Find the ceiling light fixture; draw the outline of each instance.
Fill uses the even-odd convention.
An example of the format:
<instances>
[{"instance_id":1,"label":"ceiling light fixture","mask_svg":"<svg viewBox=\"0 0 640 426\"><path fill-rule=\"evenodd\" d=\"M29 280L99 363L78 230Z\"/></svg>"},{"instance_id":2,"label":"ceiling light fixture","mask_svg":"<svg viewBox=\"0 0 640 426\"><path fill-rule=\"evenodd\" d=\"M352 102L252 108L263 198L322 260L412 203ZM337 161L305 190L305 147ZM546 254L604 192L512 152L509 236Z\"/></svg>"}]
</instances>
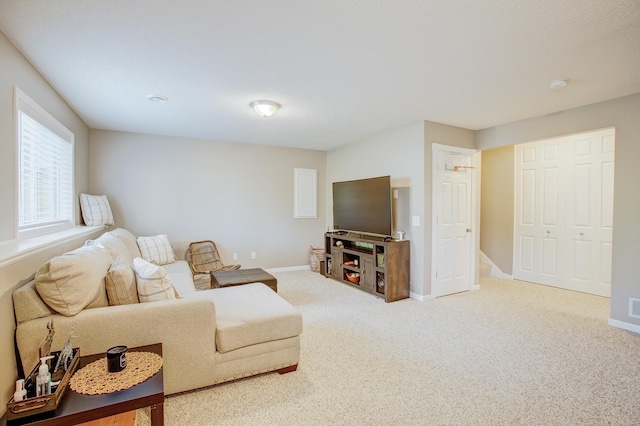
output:
<instances>
[{"instance_id":1,"label":"ceiling light fixture","mask_svg":"<svg viewBox=\"0 0 640 426\"><path fill-rule=\"evenodd\" d=\"M265 100L257 100L250 103L250 105L255 111L259 115L264 117L268 117L274 114L281 106L279 103L273 101Z\"/></svg>"},{"instance_id":2,"label":"ceiling light fixture","mask_svg":"<svg viewBox=\"0 0 640 426\"><path fill-rule=\"evenodd\" d=\"M162 103L168 101L168 99L166 96L158 95L148 95L147 98L149 101L157 103Z\"/></svg>"},{"instance_id":3,"label":"ceiling light fixture","mask_svg":"<svg viewBox=\"0 0 640 426\"><path fill-rule=\"evenodd\" d=\"M570 81L566 78L561 78L563 79L558 79L554 80L549 83L549 87L554 90L560 89L564 88L568 86L568 81Z\"/></svg>"}]
</instances>

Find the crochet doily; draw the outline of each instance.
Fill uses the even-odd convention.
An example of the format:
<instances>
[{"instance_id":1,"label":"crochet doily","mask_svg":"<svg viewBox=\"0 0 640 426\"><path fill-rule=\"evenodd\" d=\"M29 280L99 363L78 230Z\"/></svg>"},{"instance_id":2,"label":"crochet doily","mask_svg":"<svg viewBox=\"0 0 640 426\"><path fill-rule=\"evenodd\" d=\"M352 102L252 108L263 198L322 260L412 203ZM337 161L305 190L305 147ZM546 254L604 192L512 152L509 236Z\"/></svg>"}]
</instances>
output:
<instances>
[{"instance_id":1,"label":"crochet doily","mask_svg":"<svg viewBox=\"0 0 640 426\"><path fill-rule=\"evenodd\" d=\"M72 390L81 394L92 395L106 394L128 389L147 380L160 370L163 364L162 357L157 354L148 352L126 352L127 365L122 371L114 373L107 372L107 361L106 356L100 359L87 365L75 373L70 380L70 386Z\"/></svg>"}]
</instances>

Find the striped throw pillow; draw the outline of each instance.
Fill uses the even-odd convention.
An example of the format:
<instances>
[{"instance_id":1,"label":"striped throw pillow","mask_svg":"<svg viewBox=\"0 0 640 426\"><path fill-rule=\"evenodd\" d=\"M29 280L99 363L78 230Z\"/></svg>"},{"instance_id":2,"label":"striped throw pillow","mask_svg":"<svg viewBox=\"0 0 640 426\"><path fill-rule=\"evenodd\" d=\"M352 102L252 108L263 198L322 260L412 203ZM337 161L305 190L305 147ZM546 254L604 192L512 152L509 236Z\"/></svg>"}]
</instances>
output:
<instances>
[{"instance_id":1,"label":"striped throw pillow","mask_svg":"<svg viewBox=\"0 0 640 426\"><path fill-rule=\"evenodd\" d=\"M80 200L82 215L85 225L89 226L114 225L114 220L110 205L106 195L96 195L80 194Z\"/></svg>"},{"instance_id":2,"label":"striped throw pillow","mask_svg":"<svg viewBox=\"0 0 640 426\"><path fill-rule=\"evenodd\" d=\"M107 272L105 285L110 306L117 305L135 304L139 302L137 290L136 276L131 266L127 264L122 255L118 255Z\"/></svg>"},{"instance_id":3,"label":"striped throw pillow","mask_svg":"<svg viewBox=\"0 0 640 426\"><path fill-rule=\"evenodd\" d=\"M143 259L149 262L155 262L159 265L162 265L175 262L176 258L174 252L166 234L161 234L156 236L142 237L137 237L137 242Z\"/></svg>"}]
</instances>

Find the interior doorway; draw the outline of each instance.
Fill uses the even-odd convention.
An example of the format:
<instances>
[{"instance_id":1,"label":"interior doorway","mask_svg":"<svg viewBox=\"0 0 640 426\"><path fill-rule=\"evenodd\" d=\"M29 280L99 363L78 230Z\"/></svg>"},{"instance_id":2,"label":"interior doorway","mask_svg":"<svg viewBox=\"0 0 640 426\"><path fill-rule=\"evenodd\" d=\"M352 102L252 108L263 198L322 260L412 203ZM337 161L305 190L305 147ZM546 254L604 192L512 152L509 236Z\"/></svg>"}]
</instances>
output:
<instances>
[{"instance_id":1,"label":"interior doorway","mask_svg":"<svg viewBox=\"0 0 640 426\"><path fill-rule=\"evenodd\" d=\"M432 255L432 295L437 297L474 289L476 272L476 238L477 210L476 206L477 194L477 150L469 149L437 144L432 144L432 153L433 186L432 195L433 220Z\"/></svg>"}]
</instances>

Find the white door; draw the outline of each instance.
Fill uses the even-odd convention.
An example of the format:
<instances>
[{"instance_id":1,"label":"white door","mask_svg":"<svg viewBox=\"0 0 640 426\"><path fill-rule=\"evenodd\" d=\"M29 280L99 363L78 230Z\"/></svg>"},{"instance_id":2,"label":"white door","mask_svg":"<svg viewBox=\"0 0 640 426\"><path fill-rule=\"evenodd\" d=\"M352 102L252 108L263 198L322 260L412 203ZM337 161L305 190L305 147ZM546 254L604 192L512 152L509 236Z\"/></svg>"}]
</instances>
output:
<instances>
[{"instance_id":1,"label":"white door","mask_svg":"<svg viewBox=\"0 0 640 426\"><path fill-rule=\"evenodd\" d=\"M514 269L514 279L523 280L610 297L612 246L613 201L613 180L615 137L614 128L519 145L515 148L515 172Z\"/></svg>"},{"instance_id":2,"label":"white door","mask_svg":"<svg viewBox=\"0 0 640 426\"><path fill-rule=\"evenodd\" d=\"M466 149L433 144L433 227L434 231L433 242L432 270L433 294L437 297L469 290L473 288L475 273L474 233L475 221L474 203L475 199L475 150Z\"/></svg>"},{"instance_id":3,"label":"white door","mask_svg":"<svg viewBox=\"0 0 640 426\"><path fill-rule=\"evenodd\" d=\"M564 191L561 166L562 162L561 145L565 140L560 138L515 146L516 178L515 235L514 278L550 285L557 285L560 281L561 257L563 253L562 220L564 213L563 203Z\"/></svg>"},{"instance_id":4,"label":"white door","mask_svg":"<svg viewBox=\"0 0 640 426\"><path fill-rule=\"evenodd\" d=\"M610 297L612 248L614 169L615 134L613 128L581 135L571 136L568 146L570 154L570 168L568 176L568 186L567 209L570 213L566 238L568 243L567 252L568 273L566 287L575 290Z\"/></svg>"}]
</instances>

